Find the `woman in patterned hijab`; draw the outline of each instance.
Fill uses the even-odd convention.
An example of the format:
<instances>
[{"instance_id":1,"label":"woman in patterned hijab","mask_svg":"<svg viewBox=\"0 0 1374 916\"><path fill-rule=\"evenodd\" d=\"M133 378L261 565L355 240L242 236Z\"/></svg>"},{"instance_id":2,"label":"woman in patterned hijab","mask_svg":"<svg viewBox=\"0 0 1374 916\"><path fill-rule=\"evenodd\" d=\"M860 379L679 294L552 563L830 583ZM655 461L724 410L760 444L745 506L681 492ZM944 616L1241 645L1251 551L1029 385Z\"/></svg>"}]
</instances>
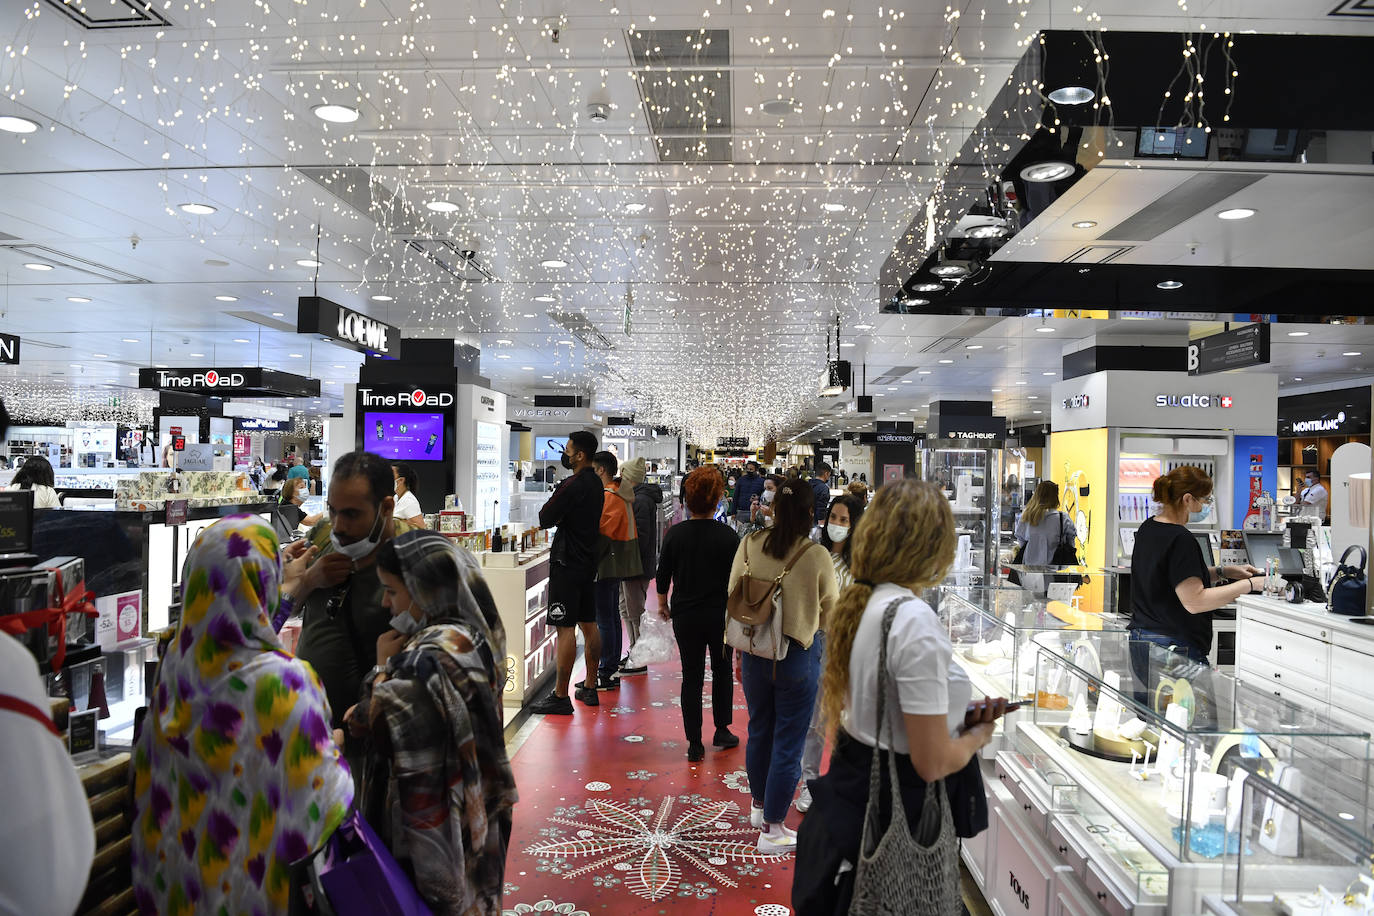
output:
<instances>
[{"instance_id":1,"label":"woman in patterned hijab","mask_svg":"<svg viewBox=\"0 0 1374 916\"><path fill-rule=\"evenodd\" d=\"M393 629L378 640L379 674L365 686L365 700L349 714L350 728L371 737L363 785L363 812L397 859L412 870L418 890L436 914L445 916L500 916L505 862L517 794L504 743L501 697L506 681L505 635L492 595L473 556L436 532L414 531L384 542L376 558Z\"/></svg>"},{"instance_id":2,"label":"woman in patterned hijab","mask_svg":"<svg viewBox=\"0 0 1374 916\"><path fill-rule=\"evenodd\" d=\"M253 516L224 518L201 533L188 554L183 573L183 617L158 671L155 695L135 749L132 864L135 895L141 911L169 916L199 912L257 916L287 911L289 865L320 845L346 815L353 797L353 781L332 740L329 707L314 670L284 650L270 622L280 603L283 571L273 530Z\"/></svg>"}]
</instances>

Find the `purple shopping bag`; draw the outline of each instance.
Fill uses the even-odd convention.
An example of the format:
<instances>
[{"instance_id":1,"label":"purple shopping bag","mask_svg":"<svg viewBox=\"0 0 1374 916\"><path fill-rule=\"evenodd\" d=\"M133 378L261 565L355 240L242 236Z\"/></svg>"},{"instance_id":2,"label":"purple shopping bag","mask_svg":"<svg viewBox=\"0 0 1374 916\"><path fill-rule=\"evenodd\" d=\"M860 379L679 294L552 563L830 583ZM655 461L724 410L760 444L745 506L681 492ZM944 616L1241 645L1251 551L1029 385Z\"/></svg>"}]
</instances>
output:
<instances>
[{"instance_id":1,"label":"purple shopping bag","mask_svg":"<svg viewBox=\"0 0 1374 916\"><path fill-rule=\"evenodd\" d=\"M355 811L342 822L315 861L314 875L318 891L322 893L335 916L432 916L430 910L410 879L363 817Z\"/></svg>"}]
</instances>

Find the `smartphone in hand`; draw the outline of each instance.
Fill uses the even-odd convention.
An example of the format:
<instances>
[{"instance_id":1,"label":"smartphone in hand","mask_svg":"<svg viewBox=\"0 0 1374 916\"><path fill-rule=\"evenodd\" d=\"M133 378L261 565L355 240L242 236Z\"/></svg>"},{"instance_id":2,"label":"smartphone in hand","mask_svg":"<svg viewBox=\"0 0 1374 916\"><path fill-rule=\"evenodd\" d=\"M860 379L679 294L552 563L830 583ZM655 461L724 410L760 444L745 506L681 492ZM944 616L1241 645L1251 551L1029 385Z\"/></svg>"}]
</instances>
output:
<instances>
[{"instance_id":1,"label":"smartphone in hand","mask_svg":"<svg viewBox=\"0 0 1374 916\"><path fill-rule=\"evenodd\" d=\"M985 698L983 700L971 702L967 708L965 718L964 727L968 728L980 723L993 721L1021 708L1022 702L1010 702L1003 698Z\"/></svg>"}]
</instances>

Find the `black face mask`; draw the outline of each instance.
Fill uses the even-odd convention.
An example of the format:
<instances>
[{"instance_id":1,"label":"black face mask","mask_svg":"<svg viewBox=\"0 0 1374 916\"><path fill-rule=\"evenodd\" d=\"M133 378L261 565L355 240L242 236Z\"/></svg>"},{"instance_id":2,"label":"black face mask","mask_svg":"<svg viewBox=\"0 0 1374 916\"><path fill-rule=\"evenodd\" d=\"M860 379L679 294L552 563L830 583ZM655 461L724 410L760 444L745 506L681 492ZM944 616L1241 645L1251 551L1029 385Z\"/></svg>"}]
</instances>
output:
<instances>
[{"instance_id":1,"label":"black face mask","mask_svg":"<svg viewBox=\"0 0 1374 916\"><path fill-rule=\"evenodd\" d=\"M572 470L573 466L573 463L568 452L563 452L561 456L561 465L566 469Z\"/></svg>"}]
</instances>

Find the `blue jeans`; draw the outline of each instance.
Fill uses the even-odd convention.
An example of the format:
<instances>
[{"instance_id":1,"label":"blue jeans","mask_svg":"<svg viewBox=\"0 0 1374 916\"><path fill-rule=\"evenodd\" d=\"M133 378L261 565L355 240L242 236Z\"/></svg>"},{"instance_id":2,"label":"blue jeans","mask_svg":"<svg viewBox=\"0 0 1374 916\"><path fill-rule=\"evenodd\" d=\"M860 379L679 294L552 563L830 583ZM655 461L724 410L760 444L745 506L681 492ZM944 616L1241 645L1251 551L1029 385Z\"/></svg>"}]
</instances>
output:
<instances>
[{"instance_id":1,"label":"blue jeans","mask_svg":"<svg viewBox=\"0 0 1374 916\"><path fill-rule=\"evenodd\" d=\"M619 607L621 580L617 579L596 580L594 588L596 611L596 620L601 639L601 652L598 667L598 676L605 678L615 674L619 667L622 653L622 628Z\"/></svg>"},{"instance_id":2,"label":"blue jeans","mask_svg":"<svg viewBox=\"0 0 1374 916\"><path fill-rule=\"evenodd\" d=\"M807 649L792 640L785 659L777 662L749 654L742 654L743 688L749 712L746 769L754 803L762 803L765 822L782 823L798 785L803 749L815 702L819 680L821 652L817 648Z\"/></svg>"},{"instance_id":3,"label":"blue jeans","mask_svg":"<svg viewBox=\"0 0 1374 916\"><path fill-rule=\"evenodd\" d=\"M826 734L821 721L821 710L819 702L816 702L806 736L801 763L801 777L803 785L809 780L818 778L821 774L820 767L826 741ZM814 638L811 651L818 656L816 664L818 672L823 671L825 635L823 631L818 630Z\"/></svg>"}]
</instances>

